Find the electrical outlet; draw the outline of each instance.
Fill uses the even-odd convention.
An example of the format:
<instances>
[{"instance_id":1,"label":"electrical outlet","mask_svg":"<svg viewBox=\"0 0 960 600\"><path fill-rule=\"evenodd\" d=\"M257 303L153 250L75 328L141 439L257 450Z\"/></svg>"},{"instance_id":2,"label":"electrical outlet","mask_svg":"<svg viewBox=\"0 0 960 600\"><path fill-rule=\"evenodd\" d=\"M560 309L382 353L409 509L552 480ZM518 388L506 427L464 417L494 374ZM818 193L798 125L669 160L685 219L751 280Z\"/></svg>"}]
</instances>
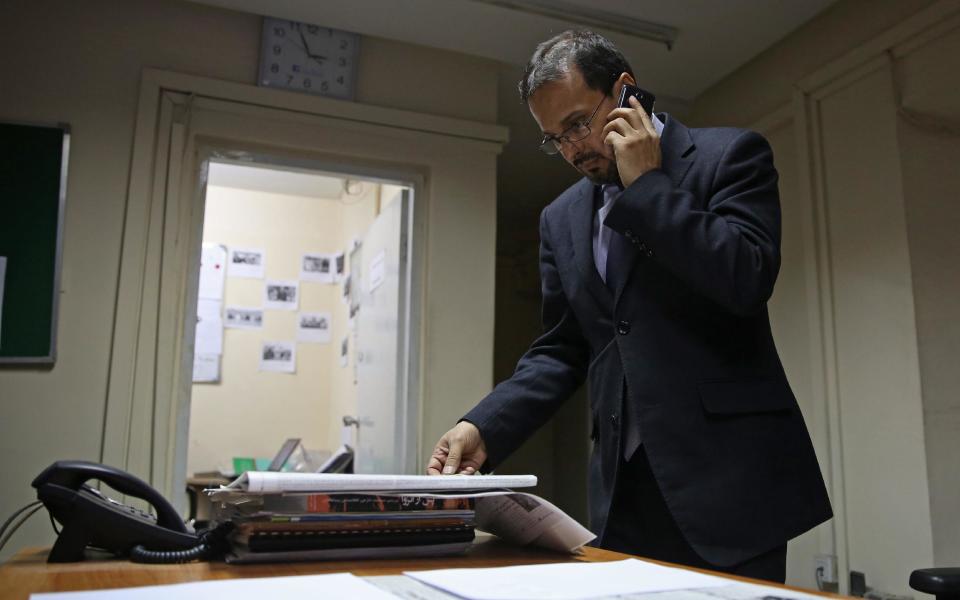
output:
<instances>
[{"instance_id":1,"label":"electrical outlet","mask_svg":"<svg viewBox=\"0 0 960 600\"><path fill-rule=\"evenodd\" d=\"M838 578L837 559L836 555L821 554L814 556L814 566L816 579L821 590L824 590L824 583L835 587L839 582Z\"/></svg>"}]
</instances>

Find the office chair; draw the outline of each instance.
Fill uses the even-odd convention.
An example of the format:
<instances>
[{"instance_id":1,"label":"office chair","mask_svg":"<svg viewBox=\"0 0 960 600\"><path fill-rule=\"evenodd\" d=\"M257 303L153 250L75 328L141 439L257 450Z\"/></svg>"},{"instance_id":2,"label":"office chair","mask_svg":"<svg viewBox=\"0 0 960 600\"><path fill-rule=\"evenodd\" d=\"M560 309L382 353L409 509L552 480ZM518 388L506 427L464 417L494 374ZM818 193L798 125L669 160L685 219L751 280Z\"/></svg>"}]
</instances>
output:
<instances>
[{"instance_id":1,"label":"office chair","mask_svg":"<svg viewBox=\"0 0 960 600\"><path fill-rule=\"evenodd\" d=\"M915 570L911 573L909 584L911 588L924 593L935 595L936 600L960 600L960 568L928 568Z\"/></svg>"}]
</instances>

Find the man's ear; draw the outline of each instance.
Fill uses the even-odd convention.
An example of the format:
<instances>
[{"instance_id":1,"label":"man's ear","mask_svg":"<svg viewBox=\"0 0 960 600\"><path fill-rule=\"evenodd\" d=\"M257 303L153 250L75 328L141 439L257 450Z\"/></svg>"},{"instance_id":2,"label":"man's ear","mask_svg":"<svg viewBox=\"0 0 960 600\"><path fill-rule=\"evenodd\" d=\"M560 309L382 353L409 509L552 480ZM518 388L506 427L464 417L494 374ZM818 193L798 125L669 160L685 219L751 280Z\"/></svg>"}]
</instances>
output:
<instances>
[{"instance_id":1,"label":"man's ear","mask_svg":"<svg viewBox=\"0 0 960 600\"><path fill-rule=\"evenodd\" d=\"M623 85L632 85L636 86L636 82L634 78L631 74L627 72L623 72L618 78L613 86L612 95L617 98Z\"/></svg>"}]
</instances>

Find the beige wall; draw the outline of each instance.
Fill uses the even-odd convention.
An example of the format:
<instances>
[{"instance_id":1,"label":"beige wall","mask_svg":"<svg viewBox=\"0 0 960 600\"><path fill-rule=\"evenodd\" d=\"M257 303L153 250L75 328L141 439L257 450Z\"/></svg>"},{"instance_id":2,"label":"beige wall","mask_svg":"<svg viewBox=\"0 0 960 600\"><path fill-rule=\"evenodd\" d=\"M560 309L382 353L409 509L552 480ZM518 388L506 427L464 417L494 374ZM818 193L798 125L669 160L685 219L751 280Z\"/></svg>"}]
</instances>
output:
<instances>
[{"instance_id":1,"label":"beige wall","mask_svg":"<svg viewBox=\"0 0 960 600\"><path fill-rule=\"evenodd\" d=\"M219 468L232 473L232 457L271 457L287 437L300 437L307 449L334 451L340 444L341 416L356 413L356 394L352 367L340 366L340 339L349 334L347 305L341 300L342 285L300 281L299 312L331 312L331 341L325 344L296 341L298 311L264 309L264 322L261 330L225 328L220 383L194 383L192 389L187 473ZM206 196L203 241L231 247L263 248L266 254L265 279L298 281L300 257L305 253L334 253L348 249L351 239L360 239L375 217L380 185L362 182L355 196L330 198L285 195L224 187L208 187ZM296 371L292 374L259 371L260 342L270 340L296 342ZM227 276L223 306L263 307L264 280Z\"/></svg>"},{"instance_id":2,"label":"beige wall","mask_svg":"<svg viewBox=\"0 0 960 600\"><path fill-rule=\"evenodd\" d=\"M758 127L771 139L780 171L784 221L783 266L771 309L777 339L791 382L801 398L827 476L835 476L832 492L835 507L846 513L816 541L807 537L792 545L788 581L809 584L812 552L835 548L851 569L866 570L868 585L906 593L909 569L922 564L956 565L960 560L960 528L955 517L960 495L955 459L960 455L960 383L954 366L960 350L960 334L955 317L960 298L956 213L950 200L956 193L955 161L958 155L958 77L960 58L955 2L843 1L704 93L690 108L689 120L696 125L729 124ZM797 88L808 92L813 113L793 101ZM936 17L924 21L924 8L938 12ZM911 26L915 37L895 33ZM816 342L819 335L829 336L824 347Z\"/></svg>"},{"instance_id":3,"label":"beige wall","mask_svg":"<svg viewBox=\"0 0 960 600\"><path fill-rule=\"evenodd\" d=\"M105 408L131 150L142 68L152 67L249 84L255 83L259 46L260 18L175 0L93 0L81 3L58 0L15 0L4 3L0 29L0 77L5 82L0 97L0 119L70 123L73 134L68 179L57 363L52 369L5 369L0 372L0 455L4 456L4 491L0 493L0 514L9 514L35 497L29 481L56 458L100 459L102 449ZM496 121L496 66L490 61L381 40L363 38L357 96L360 102L487 122ZM482 281L492 271L493 193L480 198L481 186L466 208L480 228L465 239L482 247L490 239L490 255L475 253L470 266ZM442 320L425 338L426 365L444 362L450 351L428 345L454 343L456 324ZM0 557L26 544L50 543L53 533L45 519L34 518L18 533ZM433 205L430 221L456 223L452 215L461 209L454 194ZM432 248L464 248L463 235L454 228L431 235ZM450 251L449 258L432 261L440 273L456 272L463 258ZM492 290L489 299L472 295L478 314L492 313ZM439 422L425 425L432 435L449 422L451 415L442 414ZM483 179L493 174L485 167L471 176ZM445 72L444 79L428 77L427 73ZM466 170L458 180L470 180ZM436 290L446 289L438 279Z\"/></svg>"}]
</instances>

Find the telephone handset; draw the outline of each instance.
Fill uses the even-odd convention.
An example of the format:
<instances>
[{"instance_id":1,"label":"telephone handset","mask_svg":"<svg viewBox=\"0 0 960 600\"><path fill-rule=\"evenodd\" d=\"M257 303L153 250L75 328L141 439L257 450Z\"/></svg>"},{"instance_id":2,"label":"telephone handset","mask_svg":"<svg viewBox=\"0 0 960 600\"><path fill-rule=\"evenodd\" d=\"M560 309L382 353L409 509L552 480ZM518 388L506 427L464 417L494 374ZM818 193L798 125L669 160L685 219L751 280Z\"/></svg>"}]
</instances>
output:
<instances>
[{"instance_id":1,"label":"telephone handset","mask_svg":"<svg viewBox=\"0 0 960 600\"><path fill-rule=\"evenodd\" d=\"M139 478L112 467L87 461L57 461L40 473L31 484L37 489L38 498L63 528L48 557L48 562L73 562L83 560L86 546L103 549L139 562L181 562L208 557L211 552L211 540L190 532L173 507L155 490ZM156 512L156 517L138 509L110 499L85 483L92 479L99 480L121 493L145 500Z\"/></svg>"}]
</instances>

